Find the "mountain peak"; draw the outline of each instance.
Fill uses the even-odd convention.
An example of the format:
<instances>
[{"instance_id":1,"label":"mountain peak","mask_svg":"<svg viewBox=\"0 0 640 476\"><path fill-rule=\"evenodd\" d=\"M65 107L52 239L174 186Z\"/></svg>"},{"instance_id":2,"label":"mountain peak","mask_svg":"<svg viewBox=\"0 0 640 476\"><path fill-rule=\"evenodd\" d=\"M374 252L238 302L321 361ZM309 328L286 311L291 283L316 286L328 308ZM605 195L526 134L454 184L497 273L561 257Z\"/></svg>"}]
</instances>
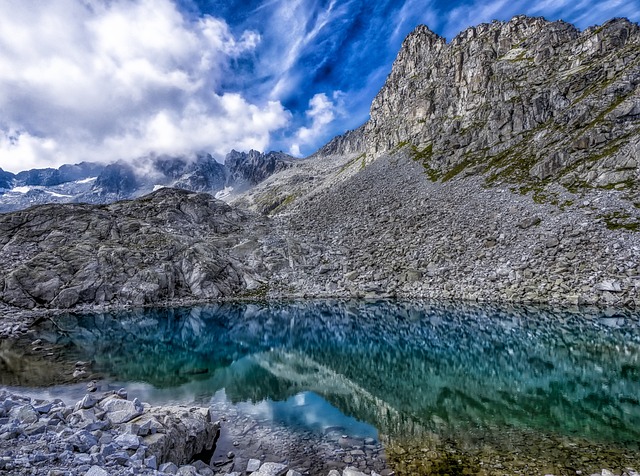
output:
<instances>
[{"instance_id":1,"label":"mountain peak","mask_svg":"<svg viewBox=\"0 0 640 476\"><path fill-rule=\"evenodd\" d=\"M581 32L569 23L517 15L509 21L488 23L468 28L448 43L425 26L418 27L406 38L385 84L372 102L369 121L359 130L333 142L334 153L351 151L365 154L367 163L385 153L405 147L424 164L426 172L435 179L452 177L464 170L485 174L491 182L505 180L524 187L560 176L567 186L618 186L638 179L634 166L640 132L640 105L637 89L640 72L640 27L625 19L615 19Z\"/></svg>"}]
</instances>

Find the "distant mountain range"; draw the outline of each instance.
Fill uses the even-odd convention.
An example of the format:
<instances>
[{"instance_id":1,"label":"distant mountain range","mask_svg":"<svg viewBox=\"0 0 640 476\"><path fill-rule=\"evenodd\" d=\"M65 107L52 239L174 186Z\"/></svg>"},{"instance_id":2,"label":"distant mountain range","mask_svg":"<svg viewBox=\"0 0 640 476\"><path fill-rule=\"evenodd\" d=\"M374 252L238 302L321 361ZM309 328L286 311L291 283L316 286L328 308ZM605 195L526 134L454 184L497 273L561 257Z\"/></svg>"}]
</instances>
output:
<instances>
[{"instance_id":1,"label":"distant mountain range","mask_svg":"<svg viewBox=\"0 0 640 476\"><path fill-rule=\"evenodd\" d=\"M212 194L222 197L241 192L265 179L274 173L289 167L296 159L281 152L263 153L253 150L247 153L233 150L225 158L224 165L207 153L193 158L164 156L143 158L133 164L122 161L106 164L87 162L71 165L64 165L59 168L33 169L14 174L0 169L0 213L22 209L34 205L48 203L71 203L78 202L99 204L137 197L162 187L171 187Z\"/></svg>"}]
</instances>

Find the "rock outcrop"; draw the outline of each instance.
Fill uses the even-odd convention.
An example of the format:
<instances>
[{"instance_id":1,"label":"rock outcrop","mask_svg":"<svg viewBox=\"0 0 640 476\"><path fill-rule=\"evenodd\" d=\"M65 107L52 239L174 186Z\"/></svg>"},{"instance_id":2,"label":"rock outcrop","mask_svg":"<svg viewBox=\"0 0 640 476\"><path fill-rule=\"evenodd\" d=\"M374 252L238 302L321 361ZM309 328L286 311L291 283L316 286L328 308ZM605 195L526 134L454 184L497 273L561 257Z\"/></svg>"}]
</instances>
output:
<instances>
[{"instance_id":1,"label":"rock outcrop","mask_svg":"<svg viewBox=\"0 0 640 476\"><path fill-rule=\"evenodd\" d=\"M13 184L14 175L10 173L5 171L0 168L0 195L3 191L4 190L2 189L7 190L11 188Z\"/></svg>"},{"instance_id":2,"label":"rock outcrop","mask_svg":"<svg viewBox=\"0 0 640 476\"><path fill-rule=\"evenodd\" d=\"M0 216L0 299L5 303L22 308L49 307L65 308L85 304L141 305L179 299L212 299L237 293L256 284L251 268L232 257L231 247L249 241L243 248L244 255L248 255L256 238L261 235L262 219L236 210L209 195L173 189L162 189L141 199L104 206L96 205L46 205Z\"/></svg>"},{"instance_id":3,"label":"rock outcrop","mask_svg":"<svg viewBox=\"0 0 640 476\"><path fill-rule=\"evenodd\" d=\"M89 393L72 407L58 399L51 401L33 399L0 392L0 471L7 471L11 474L49 474L98 475L143 474L147 475L170 474L200 474L209 476L214 474L208 463L196 459L200 454L213 453L221 424L213 421L209 408L177 406L155 407L141 403L138 399L128 400L124 389L116 393L101 395ZM178 466L185 468L183 472L179 472Z\"/></svg>"},{"instance_id":4,"label":"rock outcrop","mask_svg":"<svg viewBox=\"0 0 640 476\"><path fill-rule=\"evenodd\" d=\"M366 153L369 160L396 148L409 147L433 179L448 180L463 171L484 175L489 183L505 181L520 186L546 185L551 179L571 188L616 186L629 189L636 188L639 180L640 76L640 26L625 19L616 19L581 32L568 23L518 16L509 21L478 25L465 30L449 42L422 25L407 37L385 84L372 103L370 120L361 128L333 141L322 153Z\"/></svg>"},{"instance_id":5,"label":"rock outcrop","mask_svg":"<svg viewBox=\"0 0 640 476\"><path fill-rule=\"evenodd\" d=\"M253 150L246 153L233 150L225 157L225 168L227 172L227 186L252 186L261 182L271 175L275 173L290 167L295 160L290 156L281 152L270 152L266 154Z\"/></svg>"}]
</instances>

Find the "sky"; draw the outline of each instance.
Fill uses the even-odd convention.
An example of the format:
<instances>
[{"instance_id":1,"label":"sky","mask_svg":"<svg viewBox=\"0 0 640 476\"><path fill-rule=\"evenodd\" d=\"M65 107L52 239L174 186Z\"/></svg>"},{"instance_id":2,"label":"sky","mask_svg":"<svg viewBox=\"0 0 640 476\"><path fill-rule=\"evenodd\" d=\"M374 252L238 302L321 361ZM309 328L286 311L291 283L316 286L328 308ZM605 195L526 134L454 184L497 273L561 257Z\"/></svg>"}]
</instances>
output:
<instances>
[{"instance_id":1,"label":"sky","mask_svg":"<svg viewBox=\"0 0 640 476\"><path fill-rule=\"evenodd\" d=\"M85 161L134 161L155 154L191 156L206 151L221 161L230 150L280 150L298 156L308 156L336 135L359 126L368 119L370 102L383 84L403 40L417 25L424 24L449 40L467 27L524 14L568 21L582 29L620 15L640 22L640 0L539 0L535 2L518 0L45 0L0 0L0 168L11 172Z\"/></svg>"}]
</instances>

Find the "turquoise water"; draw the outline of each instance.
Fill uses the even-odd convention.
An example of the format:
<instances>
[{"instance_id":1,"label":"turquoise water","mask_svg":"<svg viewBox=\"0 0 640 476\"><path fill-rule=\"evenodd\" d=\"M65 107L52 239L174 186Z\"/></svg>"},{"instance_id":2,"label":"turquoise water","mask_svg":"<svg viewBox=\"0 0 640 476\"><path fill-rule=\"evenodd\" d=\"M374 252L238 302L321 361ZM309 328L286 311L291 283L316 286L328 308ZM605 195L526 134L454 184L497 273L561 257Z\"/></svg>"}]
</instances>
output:
<instances>
[{"instance_id":1,"label":"turquoise water","mask_svg":"<svg viewBox=\"0 0 640 476\"><path fill-rule=\"evenodd\" d=\"M432 305L422 302L313 301L275 304L225 304L191 308L143 310L123 313L61 316L37 332L45 341L64 344L80 358L94 361L93 370L105 375L107 384L122 385L151 403L225 401L245 412L258 414L279 424L321 433L336 427L354 435L391 440L395 438L468 438L459 446L471 447L478 436L485 440L496 435L511 435L503 445L512 449L518 435L542 435L575 444L618 448L631 455L640 453L640 316L615 312L574 313L536 309ZM71 397L81 396L82 386L54 389Z\"/></svg>"}]
</instances>

